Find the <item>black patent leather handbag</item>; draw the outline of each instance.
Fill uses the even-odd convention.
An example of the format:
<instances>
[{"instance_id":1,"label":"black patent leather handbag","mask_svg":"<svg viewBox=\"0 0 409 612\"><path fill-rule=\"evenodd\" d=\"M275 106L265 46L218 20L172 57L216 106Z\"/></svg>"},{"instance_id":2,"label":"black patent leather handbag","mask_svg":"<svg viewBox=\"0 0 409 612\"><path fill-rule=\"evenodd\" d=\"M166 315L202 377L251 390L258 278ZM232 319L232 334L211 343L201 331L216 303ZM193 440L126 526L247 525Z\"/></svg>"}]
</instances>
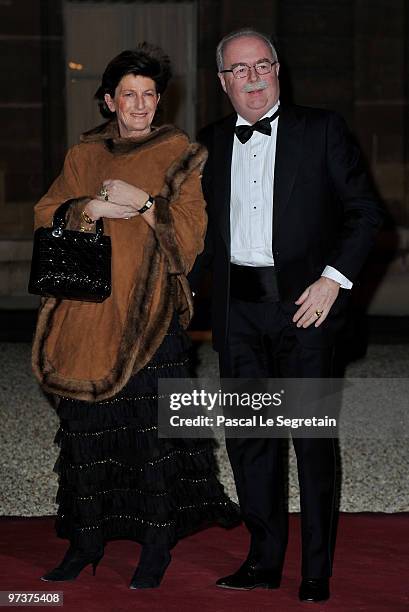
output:
<instances>
[{"instance_id":1,"label":"black patent leather handbag","mask_svg":"<svg viewBox=\"0 0 409 612\"><path fill-rule=\"evenodd\" d=\"M29 293L56 298L94 302L101 302L111 295L111 241L109 236L104 235L103 220L96 221L96 233L84 232L66 229L65 216L71 202L67 201L60 206L54 214L52 227L39 227L34 234L32 262L28 289Z\"/></svg>"}]
</instances>

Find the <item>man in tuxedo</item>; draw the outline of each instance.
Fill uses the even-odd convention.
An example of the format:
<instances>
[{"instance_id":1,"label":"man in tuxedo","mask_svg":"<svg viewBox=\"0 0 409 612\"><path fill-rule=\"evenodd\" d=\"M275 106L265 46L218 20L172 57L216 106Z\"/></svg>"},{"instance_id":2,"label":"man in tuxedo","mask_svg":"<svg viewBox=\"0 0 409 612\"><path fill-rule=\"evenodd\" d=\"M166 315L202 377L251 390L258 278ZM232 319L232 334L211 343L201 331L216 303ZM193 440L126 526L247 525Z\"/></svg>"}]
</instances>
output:
<instances>
[{"instance_id":1,"label":"man in tuxedo","mask_svg":"<svg viewBox=\"0 0 409 612\"><path fill-rule=\"evenodd\" d=\"M209 225L205 250L191 276L193 286L200 270L211 260L213 273L212 296L213 344L219 354L220 372L223 378L318 378L331 376L335 336L344 322L346 303L353 283L369 251L382 218L381 209L364 169L359 151L340 116L333 112L303 107L280 105L279 66L276 50L266 35L247 29L230 33L218 44L217 57L219 79L235 110L234 114L204 129L198 137L208 148L209 156L203 175L203 189L208 205ZM251 535L250 551L242 566L234 573L218 580L217 586L234 589L279 588L287 540L287 517L281 446L278 439L230 439L226 441L244 521ZM302 538L302 579L298 596L304 601L328 600L336 519L335 494L336 456L333 439L294 438L300 490Z\"/></svg>"}]
</instances>

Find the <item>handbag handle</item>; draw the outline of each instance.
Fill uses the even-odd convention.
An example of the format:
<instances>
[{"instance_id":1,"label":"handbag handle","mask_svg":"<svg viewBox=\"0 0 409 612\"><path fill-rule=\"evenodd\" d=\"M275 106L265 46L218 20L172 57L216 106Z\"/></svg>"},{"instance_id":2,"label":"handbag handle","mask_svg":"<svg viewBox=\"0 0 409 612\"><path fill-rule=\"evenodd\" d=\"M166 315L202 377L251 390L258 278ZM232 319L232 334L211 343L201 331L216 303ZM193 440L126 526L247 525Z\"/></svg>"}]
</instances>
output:
<instances>
[{"instance_id":1,"label":"handbag handle","mask_svg":"<svg viewBox=\"0 0 409 612\"><path fill-rule=\"evenodd\" d=\"M53 218L52 232L53 236L57 237L61 236L66 226L66 221L65 217L68 210L70 206L74 199L70 199L60 205L55 212ZM96 232L95 236L96 240L100 239L104 233L104 227L103 222L101 218L96 221Z\"/></svg>"}]
</instances>

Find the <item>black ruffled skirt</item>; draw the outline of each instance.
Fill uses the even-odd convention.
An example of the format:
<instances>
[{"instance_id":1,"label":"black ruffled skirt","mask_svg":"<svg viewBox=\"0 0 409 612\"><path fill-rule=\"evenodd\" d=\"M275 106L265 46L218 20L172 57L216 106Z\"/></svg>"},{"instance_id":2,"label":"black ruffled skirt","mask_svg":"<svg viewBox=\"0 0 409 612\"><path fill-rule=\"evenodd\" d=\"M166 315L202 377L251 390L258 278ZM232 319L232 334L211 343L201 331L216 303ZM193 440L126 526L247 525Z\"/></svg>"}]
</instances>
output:
<instances>
[{"instance_id":1,"label":"black ruffled skirt","mask_svg":"<svg viewBox=\"0 0 409 612\"><path fill-rule=\"evenodd\" d=\"M189 340L175 317L162 344L148 365L131 379L121 393L109 400L96 403L61 398L57 411L60 418L60 427L55 440L60 446L60 454L55 469L60 474L57 501L59 505L56 523L57 536L70 540L73 545L88 549L97 547L112 539L124 538L152 544L162 544L172 547L181 537L215 523L229 527L239 523L237 506L228 498L217 478L217 467L214 457L214 443L208 440L174 439L159 439L157 433L157 378L178 377L189 377L187 352Z\"/></svg>"}]
</instances>

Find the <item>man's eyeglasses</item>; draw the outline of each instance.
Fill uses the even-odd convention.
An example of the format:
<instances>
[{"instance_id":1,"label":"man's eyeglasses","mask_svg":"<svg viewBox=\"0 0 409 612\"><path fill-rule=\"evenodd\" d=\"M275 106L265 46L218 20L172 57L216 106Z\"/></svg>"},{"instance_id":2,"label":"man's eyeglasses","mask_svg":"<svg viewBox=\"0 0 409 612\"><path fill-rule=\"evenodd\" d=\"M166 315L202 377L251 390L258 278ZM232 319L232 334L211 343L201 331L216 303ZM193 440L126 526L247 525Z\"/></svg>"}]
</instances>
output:
<instances>
[{"instance_id":1,"label":"man's eyeglasses","mask_svg":"<svg viewBox=\"0 0 409 612\"><path fill-rule=\"evenodd\" d=\"M266 60L264 60L255 64L254 66L250 66L246 64L238 64L229 69L223 70L219 72L226 73L231 72L236 80L237 79L247 78L249 76L251 68L254 68L257 74L264 75L270 73L273 65L274 65L278 62L276 61L271 62Z\"/></svg>"}]
</instances>

